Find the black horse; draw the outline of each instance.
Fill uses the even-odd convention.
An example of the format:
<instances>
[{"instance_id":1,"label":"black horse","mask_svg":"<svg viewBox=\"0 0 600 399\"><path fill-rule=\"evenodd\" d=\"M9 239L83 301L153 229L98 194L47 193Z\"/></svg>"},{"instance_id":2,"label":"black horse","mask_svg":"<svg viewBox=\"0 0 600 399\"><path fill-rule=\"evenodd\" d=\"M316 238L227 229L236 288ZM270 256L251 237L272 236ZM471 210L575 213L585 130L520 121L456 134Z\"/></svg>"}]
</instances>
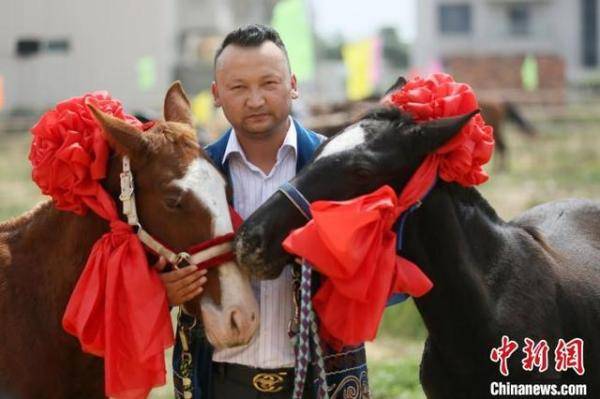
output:
<instances>
[{"instance_id":1,"label":"black horse","mask_svg":"<svg viewBox=\"0 0 600 399\"><path fill-rule=\"evenodd\" d=\"M439 180L419 208L409 217L405 227L403 256L420 266L434 284L433 290L415 301L429 333L423 354L420 375L423 388L429 398L487 398L500 382L521 389L520 383L557 384L553 389L561 389L561 384L587 384L588 397L600 397L600 321L600 203L583 200L565 200L537 206L510 222L503 221L477 190ZM451 139L469 119L470 115L416 125L408 116L392 109L380 109L326 141L317 152L313 161L290 182L309 200L345 200L370 192L387 183L399 193L425 156ZM306 220L283 194L278 191L247 220L239 231L236 245L238 261L258 277L274 278L291 258L280 245L290 231L303 225ZM585 373L580 376L572 370L560 371L555 370L554 351L560 339L568 340L582 338ZM525 338L549 343L548 371L525 371L521 365ZM490 360L491 350L500 346L503 334L520 345L508 361L509 376L500 375L498 364Z\"/></svg>"}]
</instances>

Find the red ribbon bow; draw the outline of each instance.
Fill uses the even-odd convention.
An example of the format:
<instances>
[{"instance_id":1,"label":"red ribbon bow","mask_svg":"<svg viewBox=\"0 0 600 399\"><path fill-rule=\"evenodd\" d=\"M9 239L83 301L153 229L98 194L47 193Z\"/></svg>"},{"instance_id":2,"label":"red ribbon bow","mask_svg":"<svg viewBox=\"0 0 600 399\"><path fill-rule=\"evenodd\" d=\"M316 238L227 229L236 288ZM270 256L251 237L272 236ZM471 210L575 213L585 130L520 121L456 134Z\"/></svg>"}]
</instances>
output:
<instances>
[{"instance_id":1,"label":"red ribbon bow","mask_svg":"<svg viewBox=\"0 0 600 399\"><path fill-rule=\"evenodd\" d=\"M129 225L119 220L116 205L100 184L106 173L109 148L100 127L86 106L89 101L102 111L127 121L141 128L141 123L131 116L125 114L119 101L111 99L107 92L95 92L59 103L56 108L46 113L32 129L33 139L30 155L33 170L32 177L45 194L51 196L57 208L83 215L90 209L110 223L110 230L95 243L65 311L62 324L66 331L78 337L84 351L105 358L105 391L108 396L120 398L145 398L153 387L165 384L164 350L174 343L166 293L157 273L148 266L147 259L141 244Z\"/></svg>"},{"instance_id":2,"label":"red ribbon bow","mask_svg":"<svg viewBox=\"0 0 600 399\"><path fill-rule=\"evenodd\" d=\"M488 177L481 167L491 158L494 142L491 127L486 125L480 115L475 115L455 137L427 157L411 178L398 197L390 186L384 186L373 192L348 201L316 201L310 206L313 217L305 226L293 231L283 242L284 249L306 259L323 275L327 277L313 298L313 305L321 323L321 335L333 346L355 345L374 339L387 301L391 293L407 293L415 298L425 294L434 286L417 265L396 254L396 235L391 230L394 223L401 214L424 197L439 175L445 181L455 181L466 186L483 183ZM417 77L391 96L391 104L411 113L417 122L466 114L477 109L477 101L469 85L457 83L448 75L438 74L424 80Z\"/></svg>"}]
</instances>

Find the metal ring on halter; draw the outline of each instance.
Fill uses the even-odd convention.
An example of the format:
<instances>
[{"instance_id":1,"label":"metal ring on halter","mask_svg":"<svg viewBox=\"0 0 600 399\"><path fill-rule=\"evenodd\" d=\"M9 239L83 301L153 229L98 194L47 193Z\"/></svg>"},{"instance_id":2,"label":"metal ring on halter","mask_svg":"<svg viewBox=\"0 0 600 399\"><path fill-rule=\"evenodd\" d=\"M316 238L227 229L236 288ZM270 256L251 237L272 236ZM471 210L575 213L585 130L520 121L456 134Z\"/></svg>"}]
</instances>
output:
<instances>
[{"instance_id":1,"label":"metal ring on halter","mask_svg":"<svg viewBox=\"0 0 600 399\"><path fill-rule=\"evenodd\" d=\"M185 261L189 264L191 264L191 256L189 253L185 252L181 252L176 255L176 259L174 263L174 266L177 267L184 261Z\"/></svg>"}]
</instances>

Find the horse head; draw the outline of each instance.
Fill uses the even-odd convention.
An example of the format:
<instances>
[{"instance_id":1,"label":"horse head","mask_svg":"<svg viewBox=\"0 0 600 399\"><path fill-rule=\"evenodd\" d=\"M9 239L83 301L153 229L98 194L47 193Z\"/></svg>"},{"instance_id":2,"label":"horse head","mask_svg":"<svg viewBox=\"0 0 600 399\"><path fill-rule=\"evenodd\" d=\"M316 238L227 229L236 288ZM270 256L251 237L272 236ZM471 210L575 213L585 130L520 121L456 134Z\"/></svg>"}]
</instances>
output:
<instances>
[{"instance_id":1,"label":"horse head","mask_svg":"<svg viewBox=\"0 0 600 399\"><path fill-rule=\"evenodd\" d=\"M425 123L415 123L410 116L394 108L382 108L371 111L355 123L325 141L317 150L311 162L290 182L310 202L321 200L343 201L371 192L384 185L389 185L399 193L425 157L450 140L470 119L474 113L452 118L439 119ZM306 223L306 219L279 190L272 196L247 219L238 232L235 245L238 262L248 268L251 273L261 278L275 278L292 257L283 250L281 243L290 232ZM406 82L400 78L393 89Z\"/></svg>"},{"instance_id":2,"label":"horse head","mask_svg":"<svg viewBox=\"0 0 600 399\"><path fill-rule=\"evenodd\" d=\"M114 152L109 165L105 187L117 201L121 192L120 179L123 157L128 157L134 181L135 201L140 225L156 240L175 253L182 253L195 245L233 232L227 199L227 180L210 161L206 154L198 144L189 102L180 84L175 82L167 92L164 103L164 121L157 121L145 132L124 121L103 113L92 106L90 108L101 125ZM198 318L202 318L207 337L214 347L228 347L247 343L254 335L258 322L258 307L250 286L248 275L242 272L232 260L209 270L204 292L199 298L192 299L183 305L184 311Z\"/></svg>"}]
</instances>

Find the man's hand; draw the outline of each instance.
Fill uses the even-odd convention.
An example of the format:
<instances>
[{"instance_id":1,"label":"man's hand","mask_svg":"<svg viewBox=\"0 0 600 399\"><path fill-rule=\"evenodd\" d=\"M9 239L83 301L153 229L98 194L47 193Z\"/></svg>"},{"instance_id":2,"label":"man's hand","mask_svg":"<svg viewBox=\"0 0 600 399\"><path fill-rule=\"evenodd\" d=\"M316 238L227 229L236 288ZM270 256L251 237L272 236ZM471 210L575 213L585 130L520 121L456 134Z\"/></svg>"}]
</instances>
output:
<instances>
[{"instance_id":1,"label":"man's hand","mask_svg":"<svg viewBox=\"0 0 600 399\"><path fill-rule=\"evenodd\" d=\"M206 275L207 269L200 270L194 265L190 266L168 272L160 273L159 275L166 289L170 306L178 306L199 295L203 292L203 286L207 279ZM152 266L161 272L166 266L167 262L164 257L160 257L156 264Z\"/></svg>"}]
</instances>

